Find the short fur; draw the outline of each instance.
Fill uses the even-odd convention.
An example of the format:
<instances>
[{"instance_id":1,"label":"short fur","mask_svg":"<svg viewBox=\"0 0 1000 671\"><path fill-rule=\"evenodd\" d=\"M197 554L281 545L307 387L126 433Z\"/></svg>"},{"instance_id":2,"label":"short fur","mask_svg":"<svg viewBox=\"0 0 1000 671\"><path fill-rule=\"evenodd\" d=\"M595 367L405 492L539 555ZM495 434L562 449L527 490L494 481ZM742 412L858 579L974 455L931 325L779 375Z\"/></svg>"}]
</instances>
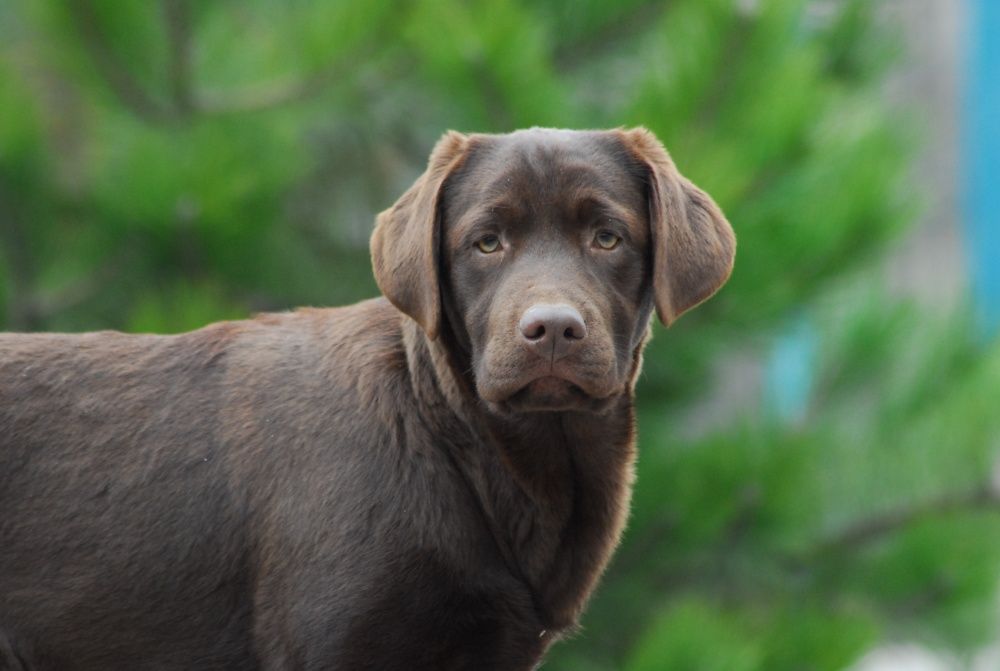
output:
<instances>
[{"instance_id":1,"label":"short fur","mask_svg":"<svg viewBox=\"0 0 1000 671\"><path fill-rule=\"evenodd\" d=\"M645 129L586 132L534 129L503 136L447 134L433 151L427 171L379 220L371 242L375 275L385 297L342 308L265 315L174 336L112 334L0 336L0 669L168 669L525 670L535 668L551 642L574 627L620 536L627 514L635 454L633 391L653 307L667 324L714 292L729 275L735 246L729 225L708 197L680 176L661 145ZM536 303L572 304L586 322L587 334L563 360L546 359L525 347L516 320ZM593 235L606 229L621 237L611 251L593 246ZM501 247L491 254L476 249L483 235L496 235Z\"/></svg>"}]
</instances>

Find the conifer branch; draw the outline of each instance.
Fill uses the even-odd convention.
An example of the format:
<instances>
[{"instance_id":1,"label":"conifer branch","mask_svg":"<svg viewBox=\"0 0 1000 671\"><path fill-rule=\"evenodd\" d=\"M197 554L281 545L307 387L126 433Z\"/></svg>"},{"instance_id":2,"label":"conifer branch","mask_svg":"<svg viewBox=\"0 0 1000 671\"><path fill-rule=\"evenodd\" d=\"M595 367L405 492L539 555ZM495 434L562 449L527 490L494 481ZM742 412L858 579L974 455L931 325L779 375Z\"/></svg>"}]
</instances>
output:
<instances>
[{"instance_id":1,"label":"conifer branch","mask_svg":"<svg viewBox=\"0 0 1000 671\"><path fill-rule=\"evenodd\" d=\"M634 39L648 29L651 24L666 11L670 3L661 2L642 2L628 14L616 20L605 22L600 29L582 36L574 41L557 40L557 45L552 56L552 60L557 70L570 70L585 62L593 61L597 57L621 47L622 43Z\"/></svg>"},{"instance_id":2,"label":"conifer branch","mask_svg":"<svg viewBox=\"0 0 1000 671\"><path fill-rule=\"evenodd\" d=\"M92 59L96 69L123 106L139 118L149 122L160 123L171 120L173 115L171 111L158 103L143 89L132 73L109 47L105 36L96 17L90 0L69 0L67 5L74 19L83 44Z\"/></svg>"},{"instance_id":3,"label":"conifer branch","mask_svg":"<svg viewBox=\"0 0 1000 671\"><path fill-rule=\"evenodd\" d=\"M191 27L190 10L187 0L163 0L163 11L169 50L168 79L170 84L175 110L178 115L184 117L191 115L195 107L193 88Z\"/></svg>"},{"instance_id":4,"label":"conifer branch","mask_svg":"<svg viewBox=\"0 0 1000 671\"><path fill-rule=\"evenodd\" d=\"M967 491L953 493L863 519L848 526L837 533L821 541L805 553L804 557L811 558L857 550L880 539L927 520L966 512L985 511L1000 511L1000 492L988 482Z\"/></svg>"},{"instance_id":5,"label":"conifer branch","mask_svg":"<svg viewBox=\"0 0 1000 671\"><path fill-rule=\"evenodd\" d=\"M323 92L341 73L340 68L331 67L300 79L282 80L249 86L240 90L231 90L223 92L206 92L201 95L197 109L200 113L213 116L221 116L252 112L259 112L307 101Z\"/></svg>"},{"instance_id":6,"label":"conifer branch","mask_svg":"<svg viewBox=\"0 0 1000 671\"><path fill-rule=\"evenodd\" d=\"M5 262L0 265L6 267L8 288L6 321L5 329L16 331L36 330L40 324L38 316L33 309L31 301L27 300L35 278L35 268L23 219L14 204L14 200L6 184L0 180L0 258Z\"/></svg>"}]
</instances>

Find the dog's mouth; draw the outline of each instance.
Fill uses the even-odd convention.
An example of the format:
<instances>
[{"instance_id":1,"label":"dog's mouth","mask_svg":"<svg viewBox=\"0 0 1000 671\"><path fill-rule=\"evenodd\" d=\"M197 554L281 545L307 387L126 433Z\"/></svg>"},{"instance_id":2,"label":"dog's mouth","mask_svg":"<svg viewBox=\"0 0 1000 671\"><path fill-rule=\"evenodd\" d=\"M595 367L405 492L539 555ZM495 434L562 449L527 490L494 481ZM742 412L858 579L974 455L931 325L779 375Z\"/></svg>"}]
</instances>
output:
<instances>
[{"instance_id":1,"label":"dog's mouth","mask_svg":"<svg viewBox=\"0 0 1000 671\"><path fill-rule=\"evenodd\" d=\"M511 362L506 366L481 366L476 377L476 385L479 396L493 410L502 414L532 412L551 412L568 411L603 412L623 390L623 384L601 367L597 375L592 374L596 366L578 362L558 362L554 365L539 360L520 367L517 362Z\"/></svg>"},{"instance_id":2,"label":"dog's mouth","mask_svg":"<svg viewBox=\"0 0 1000 671\"><path fill-rule=\"evenodd\" d=\"M552 375L548 375L536 379L524 386L507 399L506 403L511 409L524 412L537 411L556 411L576 409L588 404L593 399L581 387L563 378Z\"/></svg>"},{"instance_id":3,"label":"dog's mouth","mask_svg":"<svg viewBox=\"0 0 1000 671\"><path fill-rule=\"evenodd\" d=\"M593 413L602 413L612 406L619 394L613 393L597 396L571 380L554 375L545 375L532 380L499 403L490 403L494 408L505 413L556 412L574 411Z\"/></svg>"}]
</instances>

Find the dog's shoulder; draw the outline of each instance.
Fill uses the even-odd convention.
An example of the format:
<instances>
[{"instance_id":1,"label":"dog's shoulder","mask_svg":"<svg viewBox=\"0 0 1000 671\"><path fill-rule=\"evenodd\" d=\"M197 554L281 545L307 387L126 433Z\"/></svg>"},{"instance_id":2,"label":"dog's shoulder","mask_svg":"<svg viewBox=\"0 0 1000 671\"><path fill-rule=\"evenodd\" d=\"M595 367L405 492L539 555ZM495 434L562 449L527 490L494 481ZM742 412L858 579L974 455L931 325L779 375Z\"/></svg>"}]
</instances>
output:
<instances>
[{"instance_id":1,"label":"dog's shoulder","mask_svg":"<svg viewBox=\"0 0 1000 671\"><path fill-rule=\"evenodd\" d=\"M260 314L249 320L233 323L234 334L226 332L226 323L219 323L189 334L186 349L224 357L228 383L254 389L299 386L305 388L316 386L331 390L344 390L396 383L405 374L406 358L401 325L402 316L384 299L379 298L337 308L301 308L289 312Z\"/></svg>"},{"instance_id":2,"label":"dog's shoulder","mask_svg":"<svg viewBox=\"0 0 1000 671\"><path fill-rule=\"evenodd\" d=\"M223 348L220 364L224 368L219 390L224 426L231 439L248 444L270 439L313 444L317 435L325 436L316 449L335 444L362 449L389 441L384 432L393 432L403 417L411 417L416 411L400 320L406 319L384 299L373 299L341 308L301 308L291 312L262 314L239 324L239 330ZM209 330L188 334L200 340L202 345L189 344L189 349L208 348L222 337ZM305 440L303 431L313 438Z\"/></svg>"}]
</instances>

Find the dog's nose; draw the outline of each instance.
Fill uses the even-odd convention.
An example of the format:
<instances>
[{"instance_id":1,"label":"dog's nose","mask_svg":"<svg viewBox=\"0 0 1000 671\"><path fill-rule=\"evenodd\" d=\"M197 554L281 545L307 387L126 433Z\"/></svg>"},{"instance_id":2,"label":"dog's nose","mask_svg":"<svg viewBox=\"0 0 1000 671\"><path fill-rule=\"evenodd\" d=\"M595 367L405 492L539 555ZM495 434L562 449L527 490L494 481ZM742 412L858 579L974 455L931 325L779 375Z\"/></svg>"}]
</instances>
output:
<instances>
[{"instance_id":1,"label":"dog's nose","mask_svg":"<svg viewBox=\"0 0 1000 671\"><path fill-rule=\"evenodd\" d=\"M568 355L574 344L586 337L587 330L582 317L578 311L572 307L564 304L539 304L526 309L519 322L519 330L524 341L533 351L543 358L551 358L554 362Z\"/></svg>"}]
</instances>

